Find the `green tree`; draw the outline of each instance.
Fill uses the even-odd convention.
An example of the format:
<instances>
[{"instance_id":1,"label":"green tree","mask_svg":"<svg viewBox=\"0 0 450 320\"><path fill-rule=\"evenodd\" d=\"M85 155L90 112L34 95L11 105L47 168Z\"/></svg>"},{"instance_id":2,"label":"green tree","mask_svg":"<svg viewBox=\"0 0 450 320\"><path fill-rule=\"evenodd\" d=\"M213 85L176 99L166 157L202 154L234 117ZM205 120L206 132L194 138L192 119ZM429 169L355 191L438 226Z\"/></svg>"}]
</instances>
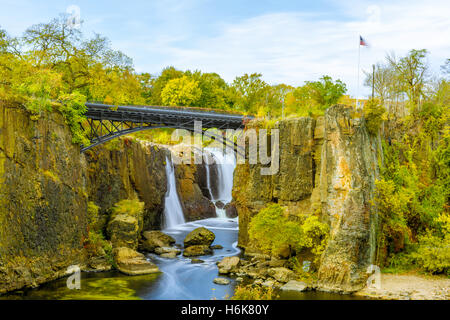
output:
<instances>
[{"instance_id":1,"label":"green tree","mask_svg":"<svg viewBox=\"0 0 450 320\"><path fill-rule=\"evenodd\" d=\"M233 82L231 86L231 94L234 105L237 110L246 111L250 113L256 113L259 107L265 104L266 94L267 89L268 91L268 84L261 79L262 75L257 73L250 74L252 75L245 74L241 77L237 77Z\"/></svg>"},{"instance_id":2,"label":"green tree","mask_svg":"<svg viewBox=\"0 0 450 320\"><path fill-rule=\"evenodd\" d=\"M182 71L178 70L171 66L164 68L159 76L152 79L151 84L151 104L159 106L163 104L161 95L162 91L170 80L179 78L183 77L184 73Z\"/></svg>"},{"instance_id":3,"label":"green tree","mask_svg":"<svg viewBox=\"0 0 450 320\"><path fill-rule=\"evenodd\" d=\"M322 76L319 81L311 82L306 82L306 86L310 93L311 98L322 108L325 109L332 105L336 104L341 96L347 91L346 86L341 80L337 80L333 82L332 78L328 76Z\"/></svg>"},{"instance_id":4,"label":"green tree","mask_svg":"<svg viewBox=\"0 0 450 320\"><path fill-rule=\"evenodd\" d=\"M187 76L183 76L183 77L170 80L166 85L161 93L162 102L164 105L175 106L196 106L201 96L202 92L198 85L198 82L192 79Z\"/></svg>"},{"instance_id":5,"label":"green tree","mask_svg":"<svg viewBox=\"0 0 450 320\"><path fill-rule=\"evenodd\" d=\"M412 107L414 108L419 105L420 100L424 95L425 84L428 78L428 65L426 61L426 57L428 53L426 49L416 50L412 49L408 55L402 58L397 63L393 58L388 56L388 61L393 68L395 69L397 77L401 85L402 91L406 93Z\"/></svg>"}]
</instances>

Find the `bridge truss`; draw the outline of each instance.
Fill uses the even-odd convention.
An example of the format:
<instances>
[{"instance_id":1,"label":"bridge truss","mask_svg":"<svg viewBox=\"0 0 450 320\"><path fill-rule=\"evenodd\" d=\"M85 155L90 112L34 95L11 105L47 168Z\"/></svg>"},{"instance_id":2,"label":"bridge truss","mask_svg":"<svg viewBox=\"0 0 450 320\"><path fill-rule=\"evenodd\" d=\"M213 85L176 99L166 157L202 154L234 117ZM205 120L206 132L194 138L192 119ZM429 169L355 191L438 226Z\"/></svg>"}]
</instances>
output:
<instances>
[{"instance_id":1,"label":"bridge truss","mask_svg":"<svg viewBox=\"0 0 450 320\"><path fill-rule=\"evenodd\" d=\"M247 121L253 118L240 115L227 114L210 111L203 111L164 107L113 106L94 103L86 103L87 111L86 113L88 128L83 128L88 131L88 137L91 144L88 146L83 146L81 150L83 152L117 137L140 131L159 128L168 128L183 129L194 132L195 127L195 121L201 121L202 129L206 129L215 128L219 130L232 129L243 129ZM203 134L215 139L222 139L224 144L234 148L240 153L239 147L234 141L230 141L226 138L208 131L203 131Z\"/></svg>"}]
</instances>

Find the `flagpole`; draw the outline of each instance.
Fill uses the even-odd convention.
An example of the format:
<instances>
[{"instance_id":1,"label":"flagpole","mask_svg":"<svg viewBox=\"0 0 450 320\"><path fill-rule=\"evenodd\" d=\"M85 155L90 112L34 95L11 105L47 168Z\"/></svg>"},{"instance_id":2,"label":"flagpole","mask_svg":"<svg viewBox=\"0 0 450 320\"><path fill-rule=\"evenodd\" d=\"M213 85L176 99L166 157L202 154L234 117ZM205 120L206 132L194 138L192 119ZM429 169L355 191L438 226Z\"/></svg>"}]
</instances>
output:
<instances>
[{"instance_id":1,"label":"flagpole","mask_svg":"<svg viewBox=\"0 0 450 320\"><path fill-rule=\"evenodd\" d=\"M359 38L358 45L358 63L357 80L357 88L356 105L356 109L358 109L358 105L359 91L359 82L360 64L360 53L361 41Z\"/></svg>"}]
</instances>

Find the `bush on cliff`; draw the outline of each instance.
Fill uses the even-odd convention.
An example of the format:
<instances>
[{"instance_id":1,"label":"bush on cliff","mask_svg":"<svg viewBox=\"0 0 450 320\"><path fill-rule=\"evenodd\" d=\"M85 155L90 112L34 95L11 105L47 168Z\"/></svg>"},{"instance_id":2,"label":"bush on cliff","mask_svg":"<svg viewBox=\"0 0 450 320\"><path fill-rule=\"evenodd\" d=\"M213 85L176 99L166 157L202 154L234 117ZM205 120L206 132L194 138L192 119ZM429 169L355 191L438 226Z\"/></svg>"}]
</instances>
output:
<instances>
[{"instance_id":1,"label":"bush on cliff","mask_svg":"<svg viewBox=\"0 0 450 320\"><path fill-rule=\"evenodd\" d=\"M371 99L366 103L365 103L363 108L365 120L366 120L366 125L369 132L373 135L377 135L382 124L384 115L386 111L385 109L378 99Z\"/></svg>"},{"instance_id":2,"label":"bush on cliff","mask_svg":"<svg viewBox=\"0 0 450 320\"><path fill-rule=\"evenodd\" d=\"M277 204L269 204L266 208L262 209L257 215L252 218L249 227L249 232L250 238L256 246L264 252L273 255L279 255L287 247L292 251L298 253L305 249L310 249L314 255L319 256L323 251L325 247L328 235L329 229L328 225L320 222L316 216L309 216L303 222L291 221L285 216L283 207Z\"/></svg>"}]
</instances>

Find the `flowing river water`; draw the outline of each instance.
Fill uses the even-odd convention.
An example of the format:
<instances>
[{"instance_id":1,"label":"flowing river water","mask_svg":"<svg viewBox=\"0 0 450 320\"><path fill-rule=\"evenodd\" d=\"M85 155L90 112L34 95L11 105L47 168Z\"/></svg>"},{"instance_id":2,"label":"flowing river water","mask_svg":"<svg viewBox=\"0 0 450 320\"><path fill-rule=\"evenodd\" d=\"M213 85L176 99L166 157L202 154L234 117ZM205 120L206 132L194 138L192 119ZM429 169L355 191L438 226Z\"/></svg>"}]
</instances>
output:
<instances>
[{"instance_id":1,"label":"flowing river water","mask_svg":"<svg viewBox=\"0 0 450 320\"><path fill-rule=\"evenodd\" d=\"M67 278L61 279L44 284L37 288L17 291L1 297L0 299L161 299L171 300L175 299L196 300L225 299L232 297L236 283L235 278L227 278L231 282L227 285L220 285L213 283L214 278L219 277L216 263L225 257L239 255L242 251L237 247L238 231L238 218L231 219L225 217L225 210L216 207L217 217L185 223L180 201L176 189L176 183L173 165L170 159L166 159L166 170L168 185L165 201L165 227L163 231L176 239L176 246L181 248L185 237L191 231L199 227L205 227L213 232L216 236L213 244L221 245L223 249L214 249L212 255L196 257L202 261L194 261L181 255L174 259L163 258L155 254L147 253L147 258L159 267L162 273L138 276L126 276L116 271L95 273L82 273L80 290L66 288ZM211 198L215 204L219 201L225 204L231 201L231 193L235 163L234 156L225 154L215 149L210 149L211 156L219 163L217 167L218 181L212 181L209 166L207 166L207 181ZM279 292L279 299L296 299L301 300L314 299L354 299L357 297L317 292L298 293L294 292ZM211 187L212 183L218 183L215 191Z\"/></svg>"}]
</instances>

